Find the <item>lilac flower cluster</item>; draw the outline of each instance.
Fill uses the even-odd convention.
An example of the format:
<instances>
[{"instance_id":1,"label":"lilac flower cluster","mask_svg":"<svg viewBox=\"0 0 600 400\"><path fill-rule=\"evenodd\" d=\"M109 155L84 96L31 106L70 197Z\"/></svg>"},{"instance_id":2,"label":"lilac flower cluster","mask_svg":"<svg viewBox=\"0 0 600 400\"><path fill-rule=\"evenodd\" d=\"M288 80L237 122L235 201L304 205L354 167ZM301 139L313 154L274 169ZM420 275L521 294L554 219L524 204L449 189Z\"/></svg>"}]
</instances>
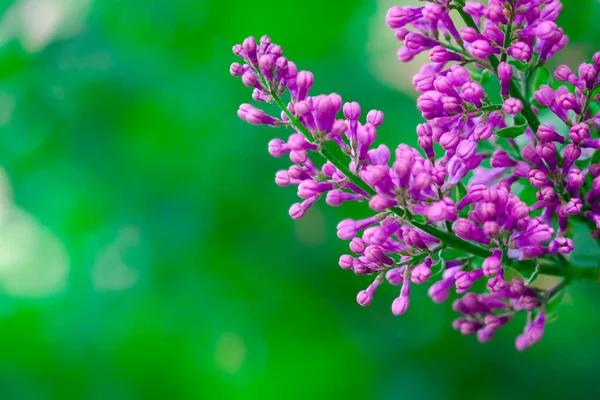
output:
<instances>
[{"instance_id":1,"label":"lilac flower cluster","mask_svg":"<svg viewBox=\"0 0 600 400\"><path fill-rule=\"evenodd\" d=\"M398 52L398 58L404 62L410 61L418 54L429 50L429 57L433 63L445 63L451 61L474 61L484 66L488 63L487 58L493 55L509 55L516 60L527 63L533 60L544 61L548 59L567 44L568 39L561 28L555 22L562 9L560 0L526 0L512 1L490 0L487 6L479 2L468 2L461 8L461 12L470 16L474 22L474 26L468 26L458 30L449 14L453 7L450 1L430 2L419 8L394 6L390 8L386 17L386 24L395 31L396 37L405 44Z\"/></svg>"},{"instance_id":2,"label":"lilac flower cluster","mask_svg":"<svg viewBox=\"0 0 600 400\"><path fill-rule=\"evenodd\" d=\"M312 94L313 73L298 70L295 64L283 56L282 49L265 36L257 42L252 36L232 49L244 62L231 64L230 72L253 90L253 100L278 104L282 113L275 117L252 105L242 103L237 115L249 123L293 128L288 138L269 141L268 152L275 157L289 156L292 166L275 174L276 185L296 187L300 201L290 206L289 215L298 220L320 199L333 207L349 201L367 203L374 215L361 220L345 219L337 225L337 237L349 241L350 253L340 256L339 266L360 275L375 275L374 281L357 295L359 305L369 306L377 289L385 282L401 288L391 307L395 316L406 312L410 303L410 285L434 281L428 292L434 302L445 302L452 290L464 296L454 301L452 308L463 315L453 326L463 334L476 334L481 343L489 341L496 330L520 312L528 314L524 333L515 340L519 351L541 340L552 302L572 279L598 277L568 264L568 255L575 249L570 222L577 220L590 224L594 238L600 235L600 139L596 139L600 123L600 115L593 112L599 100L600 53L596 53L590 63L581 64L576 75L566 66L558 67L551 82L543 63L567 44L567 38L555 22L563 6L558 0L489 1L487 6L477 2L431 1L420 7L391 7L385 21L404 45L397 54L404 63L428 49L431 63L424 65L412 80L420 96L416 104L426 122L416 126L418 149L401 143L394 150L383 144L375 144L384 113L371 109L363 120L359 103L343 102L339 94ZM538 273L564 277L556 287L544 288L533 285ZM563 126L539 123L540 110L548 108ZM486 94L483 81L494 75L499 93ZM458 31L450 15L455 8L468 26ZM335 144L348 160L342 163L326 143ZM533 203L522 197L523 187L536 194ZM448 250L461 254L447 259ZM508 279L507 270L521 275ZM471 287L486 288L479 295ZM498 104L491 100L495 97L503 100Z\"/></svg>"}]
</instances>

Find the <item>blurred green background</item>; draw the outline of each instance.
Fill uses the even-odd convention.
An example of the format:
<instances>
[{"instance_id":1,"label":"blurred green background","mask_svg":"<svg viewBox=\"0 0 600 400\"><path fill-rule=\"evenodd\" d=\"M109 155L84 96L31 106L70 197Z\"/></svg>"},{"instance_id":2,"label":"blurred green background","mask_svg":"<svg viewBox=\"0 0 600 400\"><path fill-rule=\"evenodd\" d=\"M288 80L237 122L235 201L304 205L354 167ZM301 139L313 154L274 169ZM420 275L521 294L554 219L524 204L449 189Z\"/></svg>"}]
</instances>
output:
<instances>
[{"instance_id":1,"label":"blurred green background","mask_svg":"<svg viewBox=\"0 0 600 400\"><path fill-rule=\"evenodd\" d=\"M366 212L362 207L333 209L319 203L303 221L291 221L286 212L296 198L294 188L280 189L272 183L275 172L288 166L287 159L271 159L265 148L270 138L288 133L249 125L236 118L238 104L250 101L250 91L228 73L229 63L237 61L229 49L248 35L269 34L300 67L316 73L315 92L339 92L344 99L360 101L364 110L379 108L387 115L379 139L392 146L401 141L414 144L413 127L420 121L409 84L415 65L401 65L394 56L398 44L382 20L392 1L298 2L249 1L23 0L0 2L0 166L0 293L0 399L139 399L336 398L423 399L600 398L598 375L600 290L596 283L578 283L570 290L558 321L548 326L542 343L521 354L512 345L524 322L517 320L486 345L452 331L450 304L435 305L426 298L426 286L413 288L411 310L403 317L394 317L389 310L398 288L382 287L370 308L358 307L354 296L372 280L340 270L336 261L347 245L334 236L337 221ZM559 61L573 66L592 55L600 35L598 0L566 1L561 23L572 42Z\"/></svg>"}]
</instances>

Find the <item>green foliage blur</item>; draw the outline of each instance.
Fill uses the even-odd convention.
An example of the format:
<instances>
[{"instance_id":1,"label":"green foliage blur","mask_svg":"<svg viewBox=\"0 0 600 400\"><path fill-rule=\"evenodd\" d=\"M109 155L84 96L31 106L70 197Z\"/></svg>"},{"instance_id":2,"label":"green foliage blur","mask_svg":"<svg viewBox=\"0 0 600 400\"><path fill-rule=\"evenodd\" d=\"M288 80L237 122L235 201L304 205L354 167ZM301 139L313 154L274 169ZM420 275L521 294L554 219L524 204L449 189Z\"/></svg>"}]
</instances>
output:
<instances>
[{"instance_id":1,"label":"green foliage blur","mask_svg":"<svg viewBox=\"0 0 600 400\"><path fill-rule=\"evenodd\" d=\"M250 125L236 118L238 104L251 101L250 91L227 71L234 58L230 48L248 36L268 33L301 68L315 72L315 92L339 92L345 100L359 100L364 110L379 108L387 115L378 140L393 146L400 141L415 144L414 126L420 121L409 86L409 67L395 61L396 43L382 20L392 1L298 2L189 0L23 0L0 2L0 167L0 293L0 399L271 399L290 398L465 399L600 398L598 375L600 287L594 283L577 283L570 289L556 322L548 325L543 342L521 354L514 349L514 339L523 327L521 319L502 329L491 343L482 345L451 330L451 304L435 305L426 297L426 287L414 287L408 314L394 318L389 309L398 288L382 287L371 306L364 309L355 303L356 293L370 284L370 277L357 277L337 267L337 259L348 245L335 237L335 224L346 216L361 217L366 211L361 205L331 209L320 203L301 221L292 221L286 213L296 198L294 188L280 189L272 183L275 172L288 166L286 159L272 159L265 149L270 138L288 133ZM600 3L596 0L566 0L561 23L572 42L559 61L575 66L600 46Z\"/></svg>"}]
</instances>

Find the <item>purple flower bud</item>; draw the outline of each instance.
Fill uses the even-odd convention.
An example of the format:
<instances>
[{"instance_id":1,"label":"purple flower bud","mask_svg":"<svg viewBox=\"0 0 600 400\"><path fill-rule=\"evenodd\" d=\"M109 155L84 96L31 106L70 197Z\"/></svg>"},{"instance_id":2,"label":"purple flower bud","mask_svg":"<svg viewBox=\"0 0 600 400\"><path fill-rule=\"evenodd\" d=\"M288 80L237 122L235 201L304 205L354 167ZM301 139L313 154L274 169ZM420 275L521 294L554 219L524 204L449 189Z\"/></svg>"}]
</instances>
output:
<instances>
[{"instance_id":1,"label":"purple flower bud","mask_svg":"<svg viewBox=\"0 0 600 400\"><path fill-rule=\"evenodd\" d=\"M333 206L337 206L341 205L345 201L357 201L362 199L363 197L360 195L352 193L348 193L338 189L328 191L326 198L326 204Z\"/></svg>"},{"instance_id":2,"label":"purple flower bud","mask_svg":"<svg viewBox=\"0 0 600 400\"><path fill-rule=\"evenodd\" d=\"M354 258L350 255L346 255L348 254L340 256L339 262L339 266L344 269L351 269L354 263Z\"/></svg>"},{"instance_id":3,"label":"purple flower bud","mask_svg":"<svg viewBox=\"0 0 600 400\"><path fill-rule=\"evenodd\" d=\"M565 143L565 138L557 133L551 125L545 124L540 124L536 133L538 138L543 141L554 141L562 143Z\"/></svg>"},{"instance_id":4,"label":"purple flower bud","mask_svg":"<svg viewBox=\"0 0 600 400\"><path fill-rule=\"evenodd\" d=\"M370 245L365 250L365 255L366 259L370 262L388 265L392 265L395 261L390 257L386 256L383 250L380 246Z\"/></svg>"},{"instance_id":5,"label":"purple flower bud","mask_svg":"<svg viewBox=\"0 0 600 400\"><path fill-rule=\"evenodd\" d=\"M412 82L413 86L417 89L417 91L425 93L426 92L434 89L434 82L435 76L428 73L419 72L413 77Z\"/></svg>"},{"instance_id":6,"label":"purple flower bud","mask_svg":"<svg viewBox=\"0 0 600 400\"><path fill-rule=\"evenodd\" d=\"M364 252L365 248L365 244L363 240L357 237L353 238L349 245L351 251L357 254L361 254Z\"/></svg>"},{"instance_id":7,"label":"purple flower bud","mask_svg":"<svg viewBox=\"0 0 600 400\"><path fill-rule=\"evenodd\" d=\"M499 4L495 3L491 3L484 11L484 15L492 22L502 24L506 24L507 22L506 16L504 12L505 11L503 6Z\"/></svg>"},{"instance_id":8,"label":"purple flower bud","mask_svg":"<svg viewBox=\"0 0 600 400\"><path fill-rule=\"evenodd\" d=\"M513 98L509 98L504 101L503 105L502 110L508 114L515 115L519 114L523 109L523 104L519 99Z\"/></svg>"},{"instance_id":9,"label":"purple flower bud","mask_svg":"<svg viewBox=\"0 0 600 400\"><path fill-rule=\"evenodd\" d=\"M409 302L410 286L410 279L403 279L402 285L399 297L394 300L392 304L392 313L395 315L400 315L405 313L408 308L410 301Z\"/></svg>"},{"instance_id":10,"label":"purple flower bud","mask_svg":"<svg viewBox=\"0 0 600 400\"><path fill-rule=\"evenodd\" d=\"M289 136L287 143L290 149L294 151L298 151L310 149L316 150L317 146L307 141L303 135L299 133L296 133Z\"/></svg>"},{"instance_id":11,"label":"purple flower bud","mask_svg":"<svg viewBox=\"0 0 600 400\"><path fill-rule=\"evenodd\" d=\"M402 283L404 279L403 276L406 269L406 267L401 267L403 268L393 268L387 271L386 274L386 280L392 285L398 285Z\"/></svg>"},{"instance_id":12,"label":"purple flower bud","mask_svg":"<svg viewBox=\"0 0 600 400\"><path fill-rule=\"evenodd\" d=\"M319 194L332 189L332 182L317 182L312 179L306 179L301 182L298 187L298 195L300 198L307 199L314 196L319 195Z\"/></svg>"},{"instance_id":13,"label":"purple flower bud","mask_svg":"<svg viewBox=\"0 0 600 400\"><path fill-rule=\"evenodd\" d=\"M546 225L541 225L536 228L532 230L518 236L515 240L517 247L522 248L520 247L534 246L543 244L547 242L551 239L554 234L554 230Z\"/></svg>"},{"instance_id":14,"label":"purple flower bud","mask_svg":"<svg viewBox=\"0 0 600 400\"><path fill-rule=\"evenodd\" d=\"M532 169L529 173L529 180L532 186L536 188L542 188L548 181L545 173L536 169Z\"/></svg>"},{"instance_id":15,"label":"purple flower bud","mask_svg":"<svg viewBox=\"0 0 600 400\"><path fill-rule=\"evenodd\" d=\"M423 136L418 138L418 144L425 152L427 157L430 158L434 158L435 156L433 145L433 138L430 136Z\"/></svg>"},{"instance_id":16,"label":"purple flower bud","mask_svg":"<svg viewBox=\"0 0 600 400\"><path fill-rule=\"evenodd\" d=\"M527 339L530 346L540 341L543 335L543 331L545 323L545 318L546 316L544 311L540 311L533 324L527 333Z\"/></svg>"},{"instance_id":17,"label":"purple flower bud","mask_svg":"<svg viewBox=\"0 0 600 400\"><path fill-rule=\"evenodd\" d=\"M254 87L260 89L262 89L262 85L258 82L258 79L254 71L247 69L242 76L242 80L243 84L249 87Z\"/></svg>"},{"instance_id":18,"label":"purple flower bud","mask_svg":"<svg viewBox=\"0 0 600 400\"><path fill-rule=\"evenodd\" d=\"M538 200L546 202L547 204L550 203L554 202L557 198L557 196L552 186L545 186L538 192L537 192L536 196Z\"/></svg>"},{"instance_id":19,"label":"purple flower bud","mask_svg":"<svg viewBox=\"0 0 600 400\"><path fill-rule=\"evenodd\" d=\"M569 215L577 215L582 212L583 204L581 200L582 199L575 198L571 198L565 206L564 209L565 213Z\"/></svg>"},{"instance_id":20,"label":"purple flower bud","mask_svg":"<svg viewBox=\"0 0 600 400\"><path fill-rule=\"evenodd\" d=\"M585 139L580 144L582 147L587 148L600 149L600 139Z\"/></svg>"},{"instance_id":21,"label":"purple flower bud","mask_svg":"<svg viewBox=\"0 0 600 400\"><path fill-rule=\"evenodd\" d=\"M467 194L459 203L457 207L460 210L466 206L475 202L480 202L483 198L483 194L486 189L486 186L482 184L477 184L479 185L474 185L469 188L469 192Z\"/></svg>"},{"instance_id":22,"label":"purple flower bud","mask_svg":"<svg viewBox=\"0 0 600 400\"><path fill-rule=\"evenodd\" d=\"M457 94L456 90L450 79L445 76L441 75L436 77L433 83L434 88L441 93L445 94L449 96L456 96ZM429 128L429 135L431 135L431 128ZM424 126L429 126L428 124ZM422 136L424 135L419 135Z\"/></svg>"},{"instance_id":23,"label":"purple flower bud","mask_svg":"<svg viewBox=\"0 0 600 400\"><path fill-rule=\"evenodd\" d=\"M479 83L475 82L466 82L462 87L461 92L461 96L467 101L472 103L478 107L481 107L481 100L485 95L483 89Z\"/></svg>"},{"instance_id":24,"label":"purple flower bud","mask_svg":"<svg viewBox=\"0 0 600 400\"><path fill-rule=\"evenodd\" d=\"M494 332L484 327L485 328L480 328L477 332L477 338L480 343L485 343L491 341L493 337Z\"/></svg>"},{"instance_id":25,"label":"purple flower bud","mask_svg":"<svg viewBox=\"0 0 600 400\"><path fill-rule=\"evenodd\" d=\"M415 267L412 272L411 277L411 281L416 284L420 284L426 282L430 278L431 274L431 259L427 259L426 262L420 264Z\"/></svg>"},{"instance_id":26,"label":"purple flower bud","mask_svg":"<svg viewBox=\"0 0 600 400\"><path fill-rule=\"evenodd\" d=\"M592 89L596 83L598 79L598 69L593 65L584 63L580 65L578 72L579 78L585 82L588 89Z\"/></svg>"},{"instance_id":27,"label":"purple flower bud","mask_svg":"<svg viewBox=\"0 0 600 400\"><path fill-rule=\"evenodd\" d=\"M536 150L538 154L548 165L551 169L555 169L557 165L556 146L551 142L547 142L539 141L536 146Z\"/></svg>"},{"instance_id":28,"label":"purple flower bud","mask_svg":"<svg viewBox=\"0 0 600 400\"><path fill-rule=\"evenodd\" d=\"M284 155L290 152L291 150L287 143L284 141L280 139L273 139L268 143L268 148L269 154L275 157L279 157Z\"/></svg>"},{"instance_id":29,"label":"purple flower bud","mask_svg":"<svg viewBox=\"0 0 600 400\"><path fill-rule=\"evenodd\" d=\"M468 272L464 271L460 271L454 276L455 280L455 284L457 289L456 292L460 294L460 293L464 293L469 290L475 280L480 279L483 275L483 270L479 269Z\"/></svg>"},{"instance_id":30,"label":"purple flower bud","mask_svg":"<svg viewBox=\"0 0 600 400\"><path fill-rule=\"evenodd\" d=\"M431 297L434 302L439 303L443 302L449 297L449 293L450 289L454 286L455 281L453 276L461 267L454 267L446 270L444 274L444 279L436 282L431 285L428 291L429 296ZM447 271L450 276L445 276Z\"/></svg>"},{"instance_id":31,"label":"purple flower bud","mask_svg":"<svg viewBox=\"0 0 600 400\"><path fill-rule=\"evenodd\" d=\"M528 295L524 295L519 298L519 304L521 308L529 312L533 311L533 310L541 304L535 297Z\"/></svg>"},{"instance_id":32,"label":"purple flower bud","mask_svg":"<svg viewBox=\"0 0 600 400\"><path fill-rule=\"evenodd\" d=\"M571 165L579 158L581 154L581 150L577 145L573 144L570 144L565 147L564 153L565 161L565 168L570 168Z\"/></svg>"},{"instance_id":33,"label":"purple flower bud","mask_svg":"<svg viewBox=\"0 0 600 400\"><path fill-rule=\"evenodd\" d=\"M361 178L368 184L373 186L385 179L388 175L389 168L384 165L369 165L360 173Z\"/></svg>"},{"instance_id":34,"label":"purple flower bud","mask_svg":"<svg viewBox=\"0 0 600 400\"><path fill-rule=\"evenodd\" d=\"M348 102L343 105L343 112L345 117L349 120L356 120L360 117L361 111L360 106L358 103L354 102Z\"/></svg>"},{"instance_id":35,"label":"purple flower bud","mask_svg":"<svg viewBox=\"0 0 600 400\"><path fill-rule=\"evenodd\" d=\"M235 62L231 64L230 68L230 72L232 76L242 76L246 70L246 68L240 64L236 62Z\"/></svg>"},{"instance_id":36,"label":"purple flower bud","mask_svg":"<svg viewBox=\"0 0 600 400\"><path fill-rule=\"evenodd\" d=\"M463 108L460 100L455 97L451 96L444 96L441 98L442 106L443 110L450 115L461 113L463 112Z\"/></svg>"},{"instance_id":37,"label":"purple flower bud","mask_svg":"<svg viewBox=\"0 0 600 400\"><path fill-rule=\"evenodd\" d=\"M417 108L422 111L424 119L431 119L435 117L440 115L442 105L440 99L441 101L441 95L437 92L432 91L428 91L421 95L418 99L417 104Z\"/></svg>"},{"instance_id":38,"label":"purple flower bud","mask_svg":"<svg viewBox=\"0 0 600 400\"><path fill-rule=\"evenodd\" d=\"M492 293L500 293L504 291L508 286L503 277L499 272L498 275L488 280L487 289Z\"/></svg>"},{"instance_id":39,"label":"purple flower bud","mask_svg":"<svg viewBox=\"0 0 600 400\"><path fill-rule=\"evenodd\" d=\"M367 115L367 122L377 127L378 126L383 122L384 117L383 112L376 110L371 110Z\"/></svg>"},{"instance_id":40,"label":"purple flower bud","mask_svg":"<svg viewBox=\"0 0 600 400\"><path fill-rule=\"evenodd\" d=\"M256 63L258 61L257 58L257 45L256 40L254 37L250 36L243 41L242 47L248 58L252 63Z\"/></svg>"},{"instance_id":41,"label":"purple flower bud","mask_svg":"<svg viewBox=\"0 0 600 400\"><path fill-rule=\"evenodd\" d=\"M539 90L534 93L535 100L537 101L541 104L545 106L550 106L554 103L555 99L555 94L553 90L547 85L541 85Z\"/></svg>"},{"instance_id":42,"label":"purple flower bud","mask_svg":"<svg viewBox=\"0 0 600 400\"><path fill-rule=\"evenodd\" d=\"M592 58L594 65L597 69L600 69L600 52L596 52L593 56Z\"/></svg>"},{"instance_id":43,"label":"purple flower bud","mask_svg":"<svg viewBox=\"0 0 600 400\"><path fill-rule=\"evenodd\" d=\"M502 266L501 262L502 252L499 250L494 250L493 255L488 257L483 261L482 268L483 274L488 277L493 276L497 274L502 270Z\"/></svg>"},{"instance_id":44,"label":"purple flower bud","mask_svg":"<svg viewBox=\"0 0 600 400\"><path fill-rule=\"evenodd\" d=\"M462 86L468 82L472 81L469 71L465 68L459 65L455 65L450 68L450 70L447 75L450 80L454 86L458 86L458 87Z\"/></svg>"},{"instance_id":45,"label":"purple flower bud","mask_svg":"<svg viewBox=\"0 0 600 400\"><path fill-rule=\"evenodd\" d=\"M402 28L407 24L419 19L422 15L421 9L403 8L398 6L394 6L389 9L386 16L386 23L390 28L395 29Z\"/></svg>"},{"instance_id":46,"label":"purple flower bud","mask_svg":"<svg viewBox=\"0 0 600 400\"><path fill-rule=\"evenodd\" d=\"M384 211L389 208L396 206L397 204L396 200L391 199L381 194L378 194L371 197L369 201L369 207L373 210L379 212Z\"/></svg>"},{"instance_id":47,"label":"purple flower bud","mask_svg":"<svg viewBox=\"0 0 600 400\"><path fill-rule=\"evenodd\" d=\"M495 168L502 168L514 166L516 165L516 161L511 158L506 151L502 150L496 150L493 154L490 161L490 165Z\"/></svg>"},{"instance_id":48,"label":"purple flower bud","mask_svg":"<svg viewBox=\"0 0 600 400\"><path fill-rule=\"evenodd\" d=\"M467 140L462 140L458 145L456 149L456 154L461 160L466 161L472 158L476 153L477 147L477 143L473 141Z\"/></svg>"},{"instance_id":49,"label":"purple flower bud","mask_svg":"<svg viewBox=\"0 0 600 400\"><path fill-rule=\"evenodd\" d=\"M567 176L568 184L569 188L575 188L583 186L585 182L585 177L582 172L578 169L576 168L572 168L569 172Z\"/></svg>"},{"instance_id":50,"label":"purple flower bud","mask_svg":"<svg viewBox=\"0 0 600 400\"><path fill-rule=\"evenodd\" d=\"M573 110L577 114L581 113L581 106L576 98L573 93L568 92L564 92L559 94L557 91L556 101L557 105L564 110Z\"/></svg>"},{"instance_id":51,"label":"purple flower bud","mask_svg":"<svg viewBox=\"0 0 600 400\"><path fill-rule=\"evenodd\" d=\"M371 304L373 297L373 295L378 287L381 283L381 279L375 279L375 281L365 290L359 292L357 296L357 302L362 306L367 306Z\"/></svg>"},{"instance_id":52,"label":"purple flower bud","mask_svg":"<svg viewBox=\"0 0 600 400\"><path fill-rule=\"evenodd\" d=\"M459 136L454 133L450 131L446 131L441 137L440 136L439 143L445 151L446 150L455 149L459 143L460 139Z\"/></svg>"},{"instance_id":53,"label":"purple flower bud","mask_svg":"<svg viewBox=\"0 0 600 400\"><path fill-rule=\"evenodd\" d=\"M349 240L355 237L359 229L356 228L355 221L351 219L346 219L337 224L337 235L340 239L345 240Z\"/></svg>"},{"instance_id":54,"label":"purple flower bud","mask_svg":"<svg viewBox=\"0 0 600 400\"><path fill-rule=\"evenodd\" d=\"M570 128L569 132L569 136L574 144L578 144L582 141L590 137L590 130L588 125L584 123L579 123Z\"/></svg>"},{"instance_id":55,"label":"purple flower bud","mask_svg":"<svg viewBox=\"0 0 600 400\"><path fill-rule=\"evenodd\" d=\"M520 335L516 338L515 345L516 349L520 351L526 350L525 349L529 346L527 338L525 334L521 335Z\"/></svg>"},{"instance_id":56,"label":"purple flower bud","mask_svg":"<svg viewBox=\"0 0 600 400\"><path fill-rule=\"evenodd\" d=\"M383 165L387 164L390 158L390 151L388 147L384 145L380 145L380 146L374 149L369 150L367 154L367 158L370 163L374 165Z\"/></svg>"},{"instance_id":57,"label":"purple flower bud","mask_svg":"<svg viewBox=\"0 0 600 400\"><path fill-rule=\"evenodd\" d=\"M441 19L444 14L446 10L443 6L439 5L440 4L427 3L423 9L422 13L424 18L425 18L433 22L436 22Z\"/></svg>"},{"instance_id":58,"label":"purple flower bud","mask_svg":"<svg viewBox=\"0 0 600 400\"><path fill-rule=\"evenodd\" d=\"M405 37L404 45L408 48L414 51L418 50L424 47L431 48L439 44L433 39L424 36L418 33L412 32Z\"/></svg>"},{"instance_id":59,"label":"purple flower bud","mask_svg":"<svg viewBox=\"0 0 600 400\"><path fill-rule=\"evenodd\" d=\"M501 87L501 92L502 96L508 96L510 84L513 74L512 66L505 62L501 62L498 67L498 76L500 81Z\"/></svg>"},{"instance_id":60,"label":"purple flower bud","mask_svg":"<svg viewBox=\"0 0 600 400\"><path fill-rule=\"evenodd\" d=\"M554 77L558 80L563 82L567 82L573 73L572 72L568 66L564 65L559 65L556 69L554 73Z\"/></svg>"},{"instance_id":61,"label":"purple flower bud","mask_svg":"<svg viewBox=\"0 0 600 400\"><path fill-rule=\"evenodd\" d=\"M456 53L448 51L445 47L439 45L434 47L430 51L429 56L431 61L435 63L445 63L451 61L461 61L463 57Z\"/></svg>"},{"instance_id":62,"label":"purple flower bud","mask_svg":"<svg viewBox=\"0 0 600 400\"><path fill-rule=\"evenodd\" d=\"M306 199L304 202L300 203L296 203L291 206L289 210L289 215L294 219L300 219L304 216L306 212L312 205L317 199L317 197L311 197L313 198Z\"/></svg>"},{"instance_id":63,"label":"purple flower bud","mask_svg":"<svg viewBox=\"0 0 600 400\"><path fill-rule=\"evenodd\" d=\"M520 61L527 62L531 59L532 54L532 50L530 46L526 42L522 41L518 41L509 47L508 53L514 58Z\"/></svg>"},{"instance_id":64,"label":"purple flower bud","mask_svg":"<svg viewBox=\"0 0 600 400\"><path fill-rule=\"evenodd\" d=\"M535 35L541 39L547 41L555 43L561 38L559 36L557 39L558 29L557 24L552 21L543 21L539 24L538 24L535 30Z\"/></svg>"},{"instance_id":65,"label":"purple flower bud","mask_svg":"<svg viewBox=\"0 0 600 400\"><path fill-rule=\"evenodd\" d=\"M504 40L504 34L495 24L491 23L487 22L489 23L486 23L483 30L482 31L482 35L486 38L491 42L497 44L499 43L502 44Z\"/></svg>"},{"instance_id":66,"label":"purple flower bud","mask_svg":"<svg viewBox=\"0 0 600 400\"><path fill-rule=\"evenodd\" d=\"M402 238L407 245L411 247L417 247L421 249L426 249L427 247L421 236L417 230L408 228L403 230Z\"/></svg>"},{"instance_id":67,"label":"purple flower bud","mask_svg":"<svg viewBox=\"0 0 600 400\"><path fill-rule=\"evenodd\" d=\"M477 31L473 28L469 27L462 27L461 30L460 35L464 42L469 43L471 43L480 38L480 36Z\"/></svg>"},{"instance_id":68,"label":"purple flower bud","mask_svg":"<svg viewBox=\"0 0 600 400\"><path fill-rule=\"evenodd\" d=\"M357 137L359 145L358 147L359 157L362 160L366 158L368 150L371 144L375 141L376 137L376 130L375 126L371 124L367 124L359 127L357 133Z\"/></svg>"},{"instance_id":69,"label":"purple flower bud","mask_svg":"<svg viewBox=\"0 0 600 400\"><path fill-rule=\"evenodd\" d=\"M486 140L490 138L492 136L493 132L493 128L491 125L487 124L481 124L476 127L474 133L475 138L479 140Z\"/></svg>"},{"instance_id":70,"label":"purple flower bud","mask_svg":"<svg viewBox=\"0 0 600 400\"><path fill-rule=\"evenodd\" d=\"M493 47L490 42L485 39L479 39L474 41L471 45L470 51L475 57L482 58L486 58L492 54L498 53L501 51L498 49Z\"/></svg>"},{"instance_id":71,"label":"purple flower bud","mask_svg":"<svg viewBox=\"0 0 600 400\"><path fill-rule=\"evenodd\" d=\"M550 242L548 246L548 250L552 253L568 254L574 250L574 245L573 241L569 238L557 237Z\"/></svg>"},{"instance_id":72,"label":"purple flower bud","mask_svg":"<svg viewBox=\"0 0 600 400\"><path fill-rule=\"evenodd\" d=\"M298 89L298 94L297 96L298 100L304 100L306 97L310 88L314 83L314 76L311 72L307 71L299 71L296 77L296 82Z\"/></svg>"},{"instance_id":73,"label":"purple flower bud","mask_svg":"<svg viewBox=\"0 0 600 400\"><path fill-rule=\"evenodd\" d=\"M469 335L473 334L478 331L481 327L481 324L477 323L478 322L469 321L465 319L458 319L453 322L453 328L461 332L461 334L465 335Z\"/></svg>"}]
</instances>

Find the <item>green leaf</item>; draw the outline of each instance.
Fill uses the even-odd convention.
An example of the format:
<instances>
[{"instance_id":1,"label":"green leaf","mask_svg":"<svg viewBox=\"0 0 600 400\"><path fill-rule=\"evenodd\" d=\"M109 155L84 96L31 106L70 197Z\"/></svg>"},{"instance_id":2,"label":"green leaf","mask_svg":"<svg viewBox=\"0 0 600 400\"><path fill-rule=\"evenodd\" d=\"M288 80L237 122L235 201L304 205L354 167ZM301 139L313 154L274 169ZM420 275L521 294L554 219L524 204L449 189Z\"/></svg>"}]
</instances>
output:
<instances>
[{"instance_id":1,"label":"green leaf","mask_svg":"<svg viewBox=\"0 0 600 400\"><path fill-rule=\"evenodd\" d=\"M511 127L507 127L496 131L496 135L499 137L508 138L515 138L521 135L525 132L527 126L528 125L525 124L521 125L516 125Z\"/></svg>"},{"instance_id":2,"label":"green leaf","mask_svg":"<svg viewBox=\"0 0 600 400\"><path fill-rule=\"evenodd\" d=\"M576 264L583 265L592 263L592 265L598 265L600 262L600 248L597 241L590 236L590 229L587 224L576 221L572 221L571 224L573 227L573 233L572 240L577 244L571 254L571 263Z\"/></svg>"},{"instance_id":3,"label":"green leaf","mask_svg":"<svg viewBox=\"0 0 600 400\"><path fill-rule=\"evenodd\" d=\"M592 114L592 115L596 115L599 111L600 113L600 104L595 102L593 102L589 104L589 108Z\"/></svg>"},{"instance_id":4,"label":"green leaf","mask_svg":"<svg viewBox=\"0 0 600 400\"><path fill-rule=\"evenodd\" d=\"M539 260L537 259L535 259L536 266L530 277L529 277L525 283L526 285L530 285L532 283L536 280L540 273L540 269Z\"/></svg>"},{"instance_id":5,"label":"green leaf","mask_svg":"<svg viewBox=\"0 0 600 400\"><path fill-rule=\"evenodd\" d=\"M484 84L489 80L491 76L491 72L488 70L484 70L481 76L480 84Z\"/></svg>"},{"instance_id":6,"label":"green leaf","mask_svg":"<svg viewBox=\"0 0 600 400\"><path fill-rule=\"evenodd\" d=\"M512 60L508 62L508 63L514 66L519 70L521 71L525 71L529 69L529 63L522 62L517 60Z\"/></svg>"},{"instance_id":7,"label":"green leaf","mask_svg":"<svg viewBox=\"0 0 600 400\"><path fill-rule=\"evenodd\" d=\"M473 80L478 82L482 84L482 85L486 83L490 78L492 73L488 70L473 70L469 69L469 72Z\"/></svg>"},{"instance_id":8,"label":"green leaf","mask_svg":"<svg viewBox=\"0 0 600 400\"><path fill-rule=\"evenodd\" d=\"M514 125L526 125L527 123L526 119L520 114L516 116L515 115L514 121Z\"/></svg>"},{"instance_id":9,"label":"green leaf","mask_svg":"<svg viewBox=\"0 0 600 400\"><path fill-rule=\"evenodd\" d=\"M549 300L546 307L547 321L556 317L558 308L562 303L566 292L566 288L563 288L552 296Z\"/></svg>"},{"instance_id":10,"label":"green leaf","mask_svg":"<svg viewBox=\"0 0 600 400\"><path fill-rule=\"evenodd\" d=\"M550 74L548 70L545 66L541 66L536 69L535 73L532 78L532 87L534 91L538 90L539 89L541 85L550 83L549 82Z\"/></svg>"},{"instance_id":11,"label":"green leaf","mask_svg":"<svg viewBox=\"0 0 600 400\"><path fill-rule=\"evenodd\" d=\"M457 203L467 195L467 190L463 183L461 182L459 182L456 186L456 203Z\"/></svg>"},{"instance_id":12,"label":"green leaf","mask_svg":"<svg viewBox=\"0 0 600 400\"><path fill-rule=\"evenodd\" d=\"M452 248L448 248L441 250L439 253L439 258L445 261L454 260L465 256L465 252L464 251Z\"/></svg>"},{"instance_id":13,"label":"green leaf","mask_svg":"<svg viewBox=\"0 0 600 400\"><path fill-rule=\"evenodd\" d=\"M600 152L596 151L595 151L593 156L592 158L592 162L593 164L598 163L600 163Z\"/></svg>"}]
</instances>

